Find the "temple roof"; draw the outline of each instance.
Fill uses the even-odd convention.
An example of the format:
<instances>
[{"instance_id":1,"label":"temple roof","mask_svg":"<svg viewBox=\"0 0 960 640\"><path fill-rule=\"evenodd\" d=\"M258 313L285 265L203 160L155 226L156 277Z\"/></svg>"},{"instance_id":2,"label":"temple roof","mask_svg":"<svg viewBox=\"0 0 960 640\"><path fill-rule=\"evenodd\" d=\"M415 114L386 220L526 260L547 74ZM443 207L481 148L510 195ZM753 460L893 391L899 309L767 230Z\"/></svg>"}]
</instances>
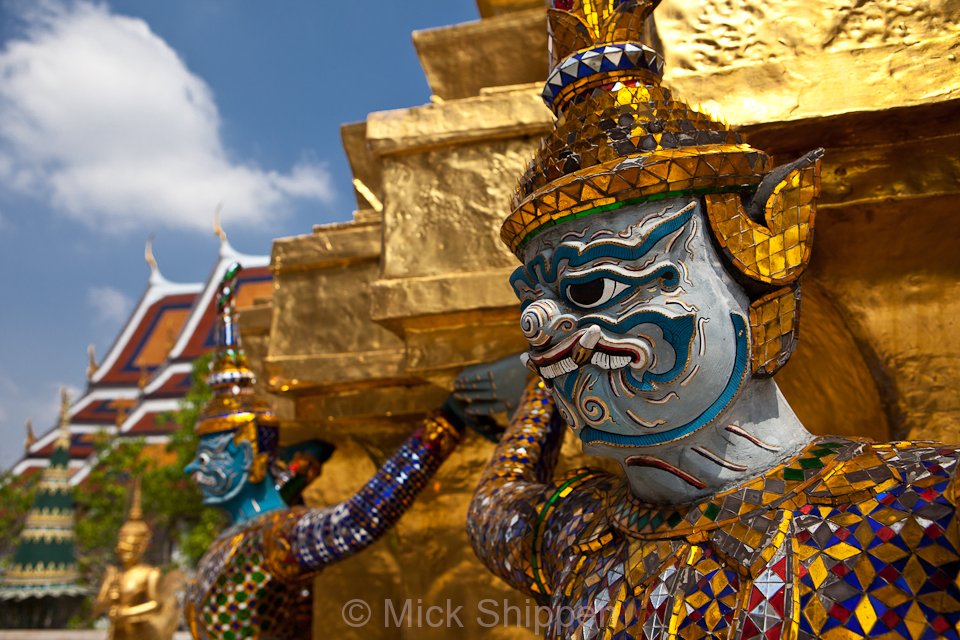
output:
<instances>
[{"instance_id":1,"label":"temple roof","mask_svg":"<svg viewBox=\"0 0 960 640\"><path fill-rule=\"evenodd\" d=\"M177 425L159 419L162 414L176 411L190 387L193 360L215 347L217 285L228 266L236 260L244 266L238 285L238 307L251 306L256 299L270 296L272 292L272 273L269 267L270 257L241 254L231 246L220 230L221 239L217 260L204 283L188 284L171 283L160 274L148 245L147 253L151 274L146 290L99 366L92 370L86 392L69 408L70 442L68 468L72 471L71 483L75 485L86 477L95 462L93 456L97 434L104 432L122 437L145 437L151 444L165 441ZM52 429L34 441L25 456L12 470L17 475L48 466L55 447L58 429Z\"/></svg>"},{"instance_id":2,"label":"temple roof","mask_svg":"<svg viewBox=\"0 0 960 640\"><path fill-rule=\"evenodd\" d=\"M151 271L147 287L134 310L100 364L90 377L90 389L111 386L136 388L144 376L153 372L165 361L173 343L181 334L197 296L203 289L203 283L182 284L170 282L160 274L148 243L147 253Z\"/></svg>"}]
</instances>

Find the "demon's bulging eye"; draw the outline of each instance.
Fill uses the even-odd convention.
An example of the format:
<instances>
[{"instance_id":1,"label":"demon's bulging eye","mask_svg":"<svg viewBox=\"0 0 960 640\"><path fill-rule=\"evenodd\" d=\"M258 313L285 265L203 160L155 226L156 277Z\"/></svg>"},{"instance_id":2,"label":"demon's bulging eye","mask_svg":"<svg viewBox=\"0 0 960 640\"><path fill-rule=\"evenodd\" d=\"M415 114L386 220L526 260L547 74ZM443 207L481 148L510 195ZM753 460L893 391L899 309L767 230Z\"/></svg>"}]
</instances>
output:
<instances>
[{"instance_id":1,"label":"demon's bulging eye","mask_svg":"<svg viewBox=\"0 0 960 640\"><path fill-rule=\"evenodd\" d=\"M680 275L678 270L672 266L668 266L661 270L660 276L661 278L661 285L664 291L675 291L679 286Z\"/></svg>"},{"instance_id":2,"label":"demon's bulging eye","mask_svg":"<svg viewBox=\"0 0 960 640\"><path fill-rule=\"evenodd\" d=\"M596 278L589 281L567 285L564 294L569 301L582 308L588 309L597 307L606 303L628 288L628 284L608 278Z\"/></svg>"},{"instance_id":3,"label":"demon's bulging eye","mask_svg":"<svg viewBox=\"0 0 960 640\"><path fill-rule=\"evenodd\" d=\"M198 460L202 465L206 465L210 463L211 459L210 455L206 452L198 454Z\"/></svg>"}]
</instances>

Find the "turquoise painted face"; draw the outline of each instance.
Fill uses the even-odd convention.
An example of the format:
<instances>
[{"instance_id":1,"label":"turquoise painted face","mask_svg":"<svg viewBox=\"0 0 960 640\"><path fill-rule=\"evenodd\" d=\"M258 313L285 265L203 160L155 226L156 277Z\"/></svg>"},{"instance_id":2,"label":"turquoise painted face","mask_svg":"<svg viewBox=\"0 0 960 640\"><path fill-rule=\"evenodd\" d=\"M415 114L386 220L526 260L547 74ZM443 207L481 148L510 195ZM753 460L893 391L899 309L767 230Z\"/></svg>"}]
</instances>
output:
<instances>
[{"instance_id":1,"label":"turquoise painted face","mask_svg":"<svg viewBox=\"0 0 960 640\"><path fill-rule=\"evenodd\" d=\"M201 436L196 456L185 468L185 472L191 475L200 488L203 496L203 503L210 506L222 505L237 497L248 483L250 470L253 460L253 451L249 442L235 443L233 432Z\"/></svg>"},{"instance_id":2,"label":"turquoise painted face","mask_svg":"<svg viewBox=\"0 0 960 640\"><path fill-rule=\"evenodd\" d=\"M749 348L748 298L725 270L713 246L699 200L675 199L638 205L557 225L532 239L524 251L525 264L510 279L522 305L521 327L531 347L526 360L552 388L559 410L592 453L610 455L610 450L657 445L684 438L712 422L735 398L748 376Z\"/></svg>"}]
</instances>

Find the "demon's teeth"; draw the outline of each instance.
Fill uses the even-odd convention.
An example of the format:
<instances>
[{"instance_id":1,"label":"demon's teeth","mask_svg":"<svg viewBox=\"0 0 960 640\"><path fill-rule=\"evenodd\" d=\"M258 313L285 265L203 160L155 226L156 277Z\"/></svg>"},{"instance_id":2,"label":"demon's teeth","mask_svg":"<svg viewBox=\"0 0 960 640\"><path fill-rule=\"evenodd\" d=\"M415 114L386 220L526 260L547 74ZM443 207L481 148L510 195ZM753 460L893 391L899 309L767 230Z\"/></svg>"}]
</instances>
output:
<instances>
[{"instance_id":1,"label":"demon's teeth","mask_svg":"<svg viewBox=\"0 0 960 640\"><path fill-rule=\"evenodd\" d=\"M601 352L596 352L592 355L591 363L603 369L613 370L628 366L631 362L631 357L624 355L614 355Z\"/></svg>"},{"instance_id":2,"label":"demon's teeth","mask_svg":"<svg viewBox=\"0 0 960 640\"><path fill-rule=\"evenodd\" d=\"M610 369L609 362L609 355L605 353L601 352L594 352L591 360L592 364L596 365L601 368L606 369Z\"/></svg>"},{"instance_id":3,"label":"demon's teeth","mask_svg":"<svg viewBox=\"0 0 960 640\"><path fill-rule=\"evenodd\" d=\"M212 486L216 485L216 481L203 474L198 473L194 474L193 478L196 483L207 486Z\"/></svg>"},{"instance_id":4,"label":"demon's teeth","mask_svg":"<svg viewBox=\"0 0 960 640\"><path fill-rule=\"evenodd\" d=\"M540 372L542 377L549 379L555 378L561 375L575 371L578 367L573 359L568 357L553 364L543 367Z\"/></svg>"}]
</instances>

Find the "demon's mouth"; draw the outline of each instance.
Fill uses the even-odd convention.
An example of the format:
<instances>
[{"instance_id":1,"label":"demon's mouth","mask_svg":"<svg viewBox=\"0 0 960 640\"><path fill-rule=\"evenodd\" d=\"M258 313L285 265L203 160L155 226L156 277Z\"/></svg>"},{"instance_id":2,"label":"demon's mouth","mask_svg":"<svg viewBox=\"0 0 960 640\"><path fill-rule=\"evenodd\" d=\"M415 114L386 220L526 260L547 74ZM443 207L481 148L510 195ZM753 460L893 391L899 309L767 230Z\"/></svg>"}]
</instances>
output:
<instances>
[{"instance_id":1,"label":"demon's mouth","mask_svg":"<svg viewBox=\"0 0 960 640\"><path fill-rule=\"evenodd\" d=\"M199 471L195 471L192 476L194 481L199 485L209 487L213 487L217 486L220 482L215 478L211 476Z\"/></svg>"},{"instance_id":2,"label":"demon's mouth","mask_svg":"<svg viewBox=\"0 0 960 640\"><path fill-rule=\"evenodd\" d=\"M546 381L574 371L585 364L592 364L602 369L609 370L620 369L629 366L636 370L643 370L650 366L652 359L652 348L645 339L611 339L606 336L598 325L591 325L580 331L573 334L550 348L538 353L532 351L521 356L525 364Z\"/></svg>"}]
</instances>

